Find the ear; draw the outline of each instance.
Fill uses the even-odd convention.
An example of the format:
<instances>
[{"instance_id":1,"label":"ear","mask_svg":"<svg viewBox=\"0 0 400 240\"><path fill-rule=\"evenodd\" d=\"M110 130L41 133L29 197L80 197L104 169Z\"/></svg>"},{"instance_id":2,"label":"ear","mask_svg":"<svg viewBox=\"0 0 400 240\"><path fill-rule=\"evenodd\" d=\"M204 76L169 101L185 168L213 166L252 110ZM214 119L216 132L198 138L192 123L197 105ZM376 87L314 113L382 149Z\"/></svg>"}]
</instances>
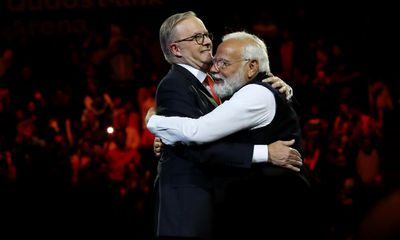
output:
<instances>
[{"instance_id":1,"label":"ear","mask_svg":"<svg viewBox=\"0 0 400 240\"><path fill-rule=\"evenodd\" d=\"M171 43L173 44L170 44L169 48L172 54L177 57L181 57L182 55L180 51L180 49L176 43Z\"/></svg>"},{"instance_id":2,"label":"ear","mask_svg":"<svg viewBox=\"0 0 400 240\"><path fill-rule=\"evenodd\" d=\"M252 79L258 74L259 70L259 64L257 60L250 60L248 64L248 68L247 75L248 79Z\"/></svg>"}]
</instances>

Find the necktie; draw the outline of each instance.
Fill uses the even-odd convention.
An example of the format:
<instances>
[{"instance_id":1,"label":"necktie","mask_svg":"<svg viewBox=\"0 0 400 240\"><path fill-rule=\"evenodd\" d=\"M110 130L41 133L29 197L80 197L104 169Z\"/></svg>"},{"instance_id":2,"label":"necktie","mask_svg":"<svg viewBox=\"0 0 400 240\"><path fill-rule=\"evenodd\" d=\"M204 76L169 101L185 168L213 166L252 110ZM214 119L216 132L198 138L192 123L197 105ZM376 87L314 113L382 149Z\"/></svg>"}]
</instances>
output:
<instances>
[{"instance_id":1,"label":"necktie","mask_svg":"<svg viewBox=\"0 0 400 240\"><path fill-rule=\"evenodd\" d=\"M207 83L210 89L212 95L216 103L219 105L221 104L221 100L220 99L217 95L214 89L214 81L211 77L211 76L207 74L205 81L207 81Z\"/></svg>"}]
</instances>

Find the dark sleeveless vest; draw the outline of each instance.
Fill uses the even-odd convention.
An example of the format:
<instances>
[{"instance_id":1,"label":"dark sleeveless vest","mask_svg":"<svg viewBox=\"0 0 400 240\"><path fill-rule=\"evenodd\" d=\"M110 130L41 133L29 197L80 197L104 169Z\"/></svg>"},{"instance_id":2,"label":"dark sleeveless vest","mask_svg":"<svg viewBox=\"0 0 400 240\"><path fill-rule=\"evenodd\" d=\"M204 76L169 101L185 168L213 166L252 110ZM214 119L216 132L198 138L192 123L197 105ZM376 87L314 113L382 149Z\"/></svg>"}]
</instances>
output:
<instances>
[{"instance_id":1,"label":"dark sleeveless vest","mask_svg":"<svg viewBox=\"0 0 400 240\"><path fill-rule=\"evenodd\" d=\"M284 95L280 93L269 84L261 81L267 77L264 73L260 73L252 80L247 84L257 84L267 88L273 93L276 103L276 113L271 123L263 127L251 130L241 131L234 137L238 140L249 143L258 144L269 144L279 140L288 140L295 139L295 143L291 146L299 151L302 156L303 154L301 128L297 114L289 101L285 97ZM305 183L309 185L309 181L304 168L303 167L299 173L280 167L278 167L268 163L255 163L252 168L257 169L256 171L260 171L265 175L280 175L282 174L297 175L305 181Z\"/></svg>"},{"instance_id":2,"label":"dark sleeveless vest","mask_svg":"<svg viewBox=\"0 0 400 240\"><path fill-rule=\"evenodd\" d=\"M276 112L274 117L271 123L266 126L259 128L253 130L247 131L247 141L251 142L255 144L269 144L274 142L278 140L288 140L295 139L295 143L292 147L298 150L301 154L303 153L301 135L301 128L297 114L293 108L288 100L268 83L261 82L267 77L263 73L256 75L258 76L247 84L257 84L267 88L273 93L276 103Z\"/></svg>"}]
</instances>

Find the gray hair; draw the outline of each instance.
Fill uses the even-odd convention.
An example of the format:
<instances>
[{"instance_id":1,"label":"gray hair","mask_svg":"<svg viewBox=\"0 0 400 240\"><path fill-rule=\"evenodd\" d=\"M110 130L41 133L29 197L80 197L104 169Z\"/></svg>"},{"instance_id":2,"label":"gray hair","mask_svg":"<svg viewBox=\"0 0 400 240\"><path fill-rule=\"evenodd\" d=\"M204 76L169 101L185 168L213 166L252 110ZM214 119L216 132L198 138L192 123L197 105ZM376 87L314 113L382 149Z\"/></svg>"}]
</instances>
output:
<instances>
[{"instance_id":1,"label":"gray hair","mask_svg":"<svg viewBox=\"0 0 400 240\"><path fill-rule=\"evenodd\" d=\"M165 58L168 63L173 63L173 59L174 57L170 51L169 46L169 45L173 40L174 42L175 32L175 26L180 22L190 17L196 17L196 14L192 11L186 11L188 12L178 13L173 15L167 18L162 24L160 28L159 33L160 45Z\"/></svg>"},{"instance_id":2,"label":"gray hair","mask_svg":"<svg viewBox=\"0 0 400 240\"><path fill-rule=\"evenodd\" d=\"M225 41L230 39L245 40L249 40L250 43L245 46L243 50L242 55L243 59L254 59L258 60L259 64L259 69L261 72L265 72L269 75L271 73L269 60L267 48L263 40L262 40L258 37L255 35L242 31L238 32L235 32L227 34L223 36L222 41Z\"/></svg>"}]
</instances>

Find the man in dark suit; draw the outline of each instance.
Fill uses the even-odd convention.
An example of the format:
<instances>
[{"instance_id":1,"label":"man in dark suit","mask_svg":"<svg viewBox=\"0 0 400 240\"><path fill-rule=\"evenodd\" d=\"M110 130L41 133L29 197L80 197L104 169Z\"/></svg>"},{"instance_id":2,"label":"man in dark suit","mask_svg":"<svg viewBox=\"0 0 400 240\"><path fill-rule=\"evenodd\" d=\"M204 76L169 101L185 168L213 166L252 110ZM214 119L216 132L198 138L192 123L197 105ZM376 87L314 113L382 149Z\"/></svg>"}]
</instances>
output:
<instances>
[{"instance_id":1,"label":"man in dark suit","mask_svg":"<svg viewBox=\"0 0 400 240\"><path fill-rule=\"evenodd\" d=\"M151 131L162 138L166 143L173 144L180 142L201 144L217 140L231 135L229 139L238 142L258 144L269 144L279 139L296 139L293 147L302 153L301 138L301 129L297 115L290 103L276 90L261 80L270 74L269 61L266 47L263 41L256 36L243 32L237 32L226 35L219 46L210 71L216 81L215 86L216 92L221 98L230 98L210 113L200 118L196 117L188 118L155 116L150 118L148 126ZM297 166L301 171L292 171L287 168L275 165L272 161L253 164L250 170L242 177L228 183L226 191L229 200L225 203L229 205L224 213L228 216L222 226L227 228L220 232L221 237L235 237L251 239L289 239L303 237L309 239L314 236L309 230L303 219L306 214L312 214L310 183L303 167ZM246 151L243 155L236 153L242 158L246 158Z\"/></svg>"},{"instance_id":2,"label":"man in dark suit","mask_svg":"<svg viewBox=\"0 0 400 240\"><path fill-rule=\"evenodd\" d=\"M213 166L225 166L229 168L250 168L253 162L269 160L277 164L296 169L301 163L298 152L286 146L294 142L286 141L278 141L269 145L256 145L248 143L229 143L221 141L199 149L198 148L165 146L159 160L158 173L155 186L156 194L155 233L159 239L210 239L212 231L213 209L215 202L214 188L215 184L214 171L219 168ZM202 84L212 63L212 43L211 36L200 19L192 11L173 15L165 20L160 29L160 42L162 50L167 61L172 64L171 69L158 86L156 96L157 114L167 116L177 116L197 118L213 110L217 105L207 87Z\"/></svg>"}]
</instances>

